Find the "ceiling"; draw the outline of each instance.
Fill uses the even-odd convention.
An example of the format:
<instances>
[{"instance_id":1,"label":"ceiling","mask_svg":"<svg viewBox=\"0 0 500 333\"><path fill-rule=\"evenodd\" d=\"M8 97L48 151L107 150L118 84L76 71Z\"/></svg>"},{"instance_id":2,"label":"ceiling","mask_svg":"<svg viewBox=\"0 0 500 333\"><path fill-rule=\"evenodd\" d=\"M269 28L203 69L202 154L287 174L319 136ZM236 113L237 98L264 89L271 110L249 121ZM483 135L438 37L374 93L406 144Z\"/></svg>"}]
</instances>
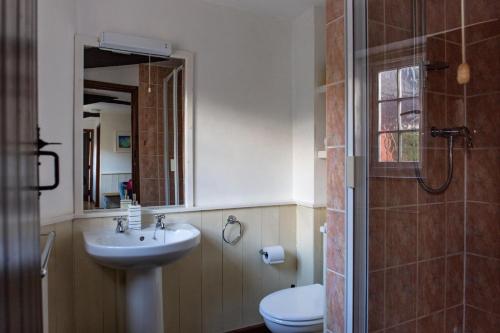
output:
<instances>
[{"instance_id":1,"label":"ceiling","mask_svg":"<svg viewBox=\"0 0 500 333\"><path fill-rule=\"evenodd\" d=\"M130 102L131 98L130 93L113 91L108 90L94 89L84 88L84 101L85 99L85 95L98 96L108 97L113 98L121 103L100 101L97 98L94 103L85 104L83 107L84 112L100 113L103 112L131 112ZM127 101L129 104L125 104Z\"/></svg>"},{"instance_id":2,"label":"ceiling","mask_svg":"<svg viewBox=\"0 0 500 333\"><path fill-rule=\"evenodd\" d=\"M91 104L83 106L83 111L98 114L105 112L111 112L116 113L114 112L125 113L129 113L131 112L131 108L129 105L125 105L109 103L104 103L100 102L98 103Z\"/></svg>"},{"instance_id":3,"label":"ceiling","mask_svg":"<svg viewBox=\"0 0 500 333\"><path fill-rule=\"evenodd\" d=\"M295 18L312 6L324 4L325 0L204 0L204 1L220 5L223 5L253 12L259 15L265 15L285 19L291 19Z\"/></svg>"}]
</instances>

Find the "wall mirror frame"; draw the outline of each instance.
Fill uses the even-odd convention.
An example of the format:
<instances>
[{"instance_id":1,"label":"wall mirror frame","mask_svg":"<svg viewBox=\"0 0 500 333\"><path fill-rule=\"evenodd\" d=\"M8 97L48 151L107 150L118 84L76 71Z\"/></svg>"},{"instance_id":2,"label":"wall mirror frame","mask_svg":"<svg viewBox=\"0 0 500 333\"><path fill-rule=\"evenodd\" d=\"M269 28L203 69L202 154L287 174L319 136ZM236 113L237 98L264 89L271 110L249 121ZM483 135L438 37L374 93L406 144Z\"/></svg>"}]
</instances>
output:
<instances>
[{"instance_id":1,"label":"wall mirror frame","mask_svg":"<svg viewBox=\"0 0 500 333\"><path fill-rule=\"evenodd\" d=\"M104 216L113 215L124 209L84 209L84 202L82 199L82 194L84 190L83 169L83 134L84 130L82 113L84 108L84 91L85 87L84 70L84 51L86 47L99 47L99 42L97 37L75 34L74 79L74 166L74 210L76 216L94 214L99 214ZM182 50L174 50L171 57L185 61L183 67L184 74L183 95L184 118L183 121L183 161L184 179L183 184L184 204L181 206L164 206L146 207L149 209L157 211L187 208L194 207L194 144L193 135L194 113L194 54L190 52ZM132 151L132 155L136 155Z\"/></svg>"}]
</instances>

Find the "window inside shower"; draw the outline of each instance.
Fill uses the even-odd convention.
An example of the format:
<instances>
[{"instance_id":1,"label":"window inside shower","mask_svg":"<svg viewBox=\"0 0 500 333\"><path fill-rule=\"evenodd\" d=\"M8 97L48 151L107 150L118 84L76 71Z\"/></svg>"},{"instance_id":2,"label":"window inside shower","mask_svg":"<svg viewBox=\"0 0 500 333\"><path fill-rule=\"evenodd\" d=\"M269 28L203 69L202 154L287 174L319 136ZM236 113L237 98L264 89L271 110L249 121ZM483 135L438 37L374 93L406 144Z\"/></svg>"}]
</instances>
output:
<instances>
[{"instance_id":1,"label":"window inside shower","mask_svg":"<svg viewBox=\"0 0 500 333\"><path fill-rule=\"evenodd\" d=\"M395 163L414 162L418 162L420 158L419 146L420 110L420 84L419 75L420 71L419 66L405 66L382 70L377 73L378 88L377 101L377 116L378 121L377 132L378 151L377 156L378 162L390 162Z\"/></svg>"}]
</instances>

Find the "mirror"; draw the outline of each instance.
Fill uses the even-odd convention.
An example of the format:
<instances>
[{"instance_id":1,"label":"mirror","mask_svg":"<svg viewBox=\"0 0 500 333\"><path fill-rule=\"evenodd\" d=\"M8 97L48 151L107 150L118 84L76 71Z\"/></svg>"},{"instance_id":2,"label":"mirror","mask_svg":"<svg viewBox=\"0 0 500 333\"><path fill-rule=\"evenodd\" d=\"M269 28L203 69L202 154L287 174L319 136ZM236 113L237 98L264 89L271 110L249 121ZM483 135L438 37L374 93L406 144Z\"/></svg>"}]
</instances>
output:
<instances>
[{"instance_id":1,"label":"mirror","mask_svg":"<svg viewBox=\"0 0 500 333\"><path fill-rule=\"evenodd\" d=\"M83 172L83 210L95 209L127 208L134 198L143 206L179 206L185 204L185 141L185 60L176 58L164 58L104 50L91 46L85 46L83 52L83 108L80 113L82 124L80 129L83 140L82 154Z\"/></svg>"}]
</instances>

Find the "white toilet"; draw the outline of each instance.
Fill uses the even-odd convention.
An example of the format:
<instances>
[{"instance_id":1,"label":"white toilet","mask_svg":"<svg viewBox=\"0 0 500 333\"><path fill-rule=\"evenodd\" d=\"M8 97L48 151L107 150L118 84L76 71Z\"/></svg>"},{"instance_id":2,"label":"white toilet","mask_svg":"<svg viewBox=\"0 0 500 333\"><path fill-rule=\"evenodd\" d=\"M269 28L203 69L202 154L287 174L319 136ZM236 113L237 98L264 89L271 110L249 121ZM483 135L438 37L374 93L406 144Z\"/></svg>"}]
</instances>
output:
<instances>
[{"instance_id":1,"label":"white toilet","mask_svg":"<svg viewBox=\"0 0 500 333\"><path fill-rule=\"evenodd\" d=\"M292 333L323 332L323 317L325 296L323 286L319 284L313 284L294 288L290 288L277 291L268 295L261 300L259 308L260 313L264 319L266 325L271 332L276 333Z\"/></svg>"}]
</instances>

